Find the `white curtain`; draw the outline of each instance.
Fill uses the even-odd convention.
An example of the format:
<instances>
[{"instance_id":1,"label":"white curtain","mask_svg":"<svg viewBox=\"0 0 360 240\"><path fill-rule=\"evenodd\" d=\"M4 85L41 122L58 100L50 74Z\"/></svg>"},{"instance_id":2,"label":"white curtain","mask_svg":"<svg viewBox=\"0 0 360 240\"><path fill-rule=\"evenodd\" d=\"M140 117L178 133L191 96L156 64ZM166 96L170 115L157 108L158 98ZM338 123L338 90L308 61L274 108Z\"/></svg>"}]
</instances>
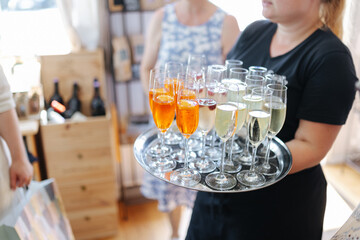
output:
<instances>
[{"instance_id":1,"label":"white curtain","mask_svg":"<svg viewBox=\"0 0 360 240\"><path fill-rule=\"evenodd\" d=\"M94 50L99 46L100 33L99 0L57 0L58 7L62 16L65 25L68 31L70 40L71 40L73 47L72 51L77 51L81 49Z\"/></svg>"},{"instance_id":2,"label":"white curtain","mask_svg":"<svg viewBox=\"0 0 360 240\"><path fill-rule=\"evenodd\" d=\"M360 102L359 95L357 92L354 104L346 124L342 129L337 139L327 157L327 163L343 163L350 159L360 159ZM360 11L360 0L347 0L344 18L344 34L343 41L351 51L355 66L358 79L360 75L360 14L357 13ZM341 84L341 79L338 80Z\"/></svg>"}]
</instances>

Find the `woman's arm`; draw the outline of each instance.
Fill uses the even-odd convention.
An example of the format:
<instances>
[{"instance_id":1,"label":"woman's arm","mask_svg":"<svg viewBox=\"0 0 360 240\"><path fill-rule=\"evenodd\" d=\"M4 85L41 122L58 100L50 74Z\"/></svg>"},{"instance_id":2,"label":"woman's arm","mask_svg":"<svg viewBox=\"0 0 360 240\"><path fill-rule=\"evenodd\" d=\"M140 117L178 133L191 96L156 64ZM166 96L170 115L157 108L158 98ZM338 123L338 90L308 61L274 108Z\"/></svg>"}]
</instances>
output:
<instances>
[{"instance_id":1,"label":"woman's arm","mask_svg":"<svg viewBox=\"0 0 360 240\"><path fill-rule=\"evenodd\" d=\"M164 12L163 7L155 12L151 20L146 37L145 36L144 54L142 58L140 70L140 76L143 89L147 95L149 88L149 73L151 69L155 66L157 60L160 43L161 37L161 25Z\"/></svg>"},{"instance_id":2,"label":"woman's arm","mask_svg":"<svg viewBox=\"0 0 360 240\"><path fill-rule=\"evenodd\" d=\"M15 109L10 109L10 110L0 113L0 136L4 139L8 146L11 154L12 162L10 169L10 186L13 190L17 187L22 187L29 184L32 178L33 170L32 166L29 161L27 155L22 137L20 132L18 120Z\"/></svg>"},{"instance_id":3,"label":"woman's arm","mask_svg":"<svg viewBox=\"0 0 360 240\"><path fill-rule=\"evenodd\" d=\"M232 48L240 34L240 30L237 21L235 17L230 15L226 15L224 21L223 25L221 38L222 46L222 55L224 60L225 60L227 55Z\"/></svg>"},{"instance_id":4,"label":"woman's arm","mask_svg":"<svg viewBox=\"0 0 360 240\"><path fill-rule=\"evenodd\" d=\"M295 173L300 171L314 166L320 163L320 161L324 158L334 142L341 128L341 125L335 125L313 122L304 120L300 120L299 126L295 134L295 138L290 141L286 143L292 155L293 160L293 164L291 169L290 174Z\"/></svg>"}]
</instances>

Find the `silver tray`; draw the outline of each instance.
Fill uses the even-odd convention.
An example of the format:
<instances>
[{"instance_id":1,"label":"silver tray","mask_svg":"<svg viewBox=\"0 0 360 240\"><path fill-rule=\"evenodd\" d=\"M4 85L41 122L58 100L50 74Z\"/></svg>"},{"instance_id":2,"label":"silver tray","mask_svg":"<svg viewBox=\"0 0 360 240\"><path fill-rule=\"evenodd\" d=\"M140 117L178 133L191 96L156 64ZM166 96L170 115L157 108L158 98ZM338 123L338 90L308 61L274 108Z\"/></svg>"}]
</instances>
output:
<instances>
[{"instance_id":1,"label":"silver tray","mask_svg":"<svg viewBox=\"0 0 360 240\"><path fill-rule=\"evenodd\" d=\"M213 189L207 186L205 182L205 178L207 174L201 174L201 179L200 183L194 186L190 187L185 186L174 183L170 181L171 172L163 173L161 174L153 172L151 168L146 164L146 149L157 141L157 137L158 129L154 128L146 131L137 137L134 144L134 154L136 159L141 166L148 172L157 178L180 187L184 187L190 189L199 191L225 193L232 193L252 191L263 188L267 187L279 181L285 177L290 170L292 163L292 158L290 152L287 147L279 138L275 137L272 142L270 146L271 151L277 156L270 161L276 161L272 163L278 164L279 172L276 177L270 178L266 177L266 184L259 187L247 187L239 183L231 190L222 191ZM183 164L177 163L175 170L179 168L183 167ZM243 166L242 170L249 169L249 166ZM171 145L173 149L179 148L179 146ZM236 141L243 141L240 136Z\"/></svg>"}]
</instances>

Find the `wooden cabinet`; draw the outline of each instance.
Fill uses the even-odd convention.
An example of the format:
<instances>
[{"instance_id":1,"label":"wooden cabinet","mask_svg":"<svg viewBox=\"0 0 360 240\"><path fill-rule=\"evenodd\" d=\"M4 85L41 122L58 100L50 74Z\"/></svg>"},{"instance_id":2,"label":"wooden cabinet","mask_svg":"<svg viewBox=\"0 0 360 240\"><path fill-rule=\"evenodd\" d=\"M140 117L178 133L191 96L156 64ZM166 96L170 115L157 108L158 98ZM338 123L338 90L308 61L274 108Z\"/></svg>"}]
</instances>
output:
<instances>
[{"instance_id":1,"label":"wooden cabinet","mask_svg":"<svg viewBox=\"0 0 360 240\"><path fill-rule=\"evenodd\" d=\"M84 121L76 122L69 120L61 124L41 124L40 129L43 152L48 177L56 179L72 229L76 239L96 239L116 234L118 227L117 185L115 171L119 147L115 138L117 130L108 107L106 116L93 117L89 116L89 111L84 109L84 114L89 117ZM103 61L101 52L96 51L59 56L50 56L42 57L42 76L45 100L50 96L53 89L52 84L47 83L54 77L59 77L60 93L67 97L63 100L68 101L71 91L72 82L75 78L83 92L79 96L84 107L88 106L93 93L92 86L93 78L98 77L104 94L105 84L103 75ZM106 95L102 94L104 100Z\"/></svg>"}]
</instances>

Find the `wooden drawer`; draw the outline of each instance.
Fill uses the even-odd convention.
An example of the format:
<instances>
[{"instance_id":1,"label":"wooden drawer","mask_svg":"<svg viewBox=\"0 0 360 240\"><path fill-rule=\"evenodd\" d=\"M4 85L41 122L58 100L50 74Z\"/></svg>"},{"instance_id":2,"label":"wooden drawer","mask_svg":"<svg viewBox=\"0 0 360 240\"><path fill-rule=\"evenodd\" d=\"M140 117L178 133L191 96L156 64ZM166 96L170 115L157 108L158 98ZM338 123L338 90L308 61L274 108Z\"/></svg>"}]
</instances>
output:
<instances>
[{"instance_id":1,"label":"wooden drawer","mask_svg":"<svg viewBox=\"0 0 360 240\"><path fill-rule=\"evenodd\" d=\"M41 131L43 142L44 155L46 160L46 165L48 177L56 178L59 183L70 183L81 179L86 180L92 178L101 178L110 175L114 175L114 163L112 153L112 145L110 131L110 120L105 117L99 117L83 122L70 122L63 124L41 125Z\"/></svg>"},{"instance_id":2,"label":"wooden drawer","mask_svg":"<svg viewBox=\"0 0 360 240\"><path fill-rule=\"evenodd\" d=\"M116 187L114 179L108 177L108 180L95 182L83 183L74 182L72 185L59 185L59 189L61 193L65 207L66 211L70 212L100 207L107 207L116 204Z\"/></svg>"},{"instance_id":3,"label":"wooden drawer","mask_svg":"<svg viewBox=\"0 0 360 240\"><path fill-rule=\"evenodd\" d=\"M113 235L115 235L118 229L118 214L117 205L114 205L106 207L97 208L93 208L83 211L73 211L67 213L74 235L77 240L88 239L95 239Z\"/></svg>"}]
</instances>

